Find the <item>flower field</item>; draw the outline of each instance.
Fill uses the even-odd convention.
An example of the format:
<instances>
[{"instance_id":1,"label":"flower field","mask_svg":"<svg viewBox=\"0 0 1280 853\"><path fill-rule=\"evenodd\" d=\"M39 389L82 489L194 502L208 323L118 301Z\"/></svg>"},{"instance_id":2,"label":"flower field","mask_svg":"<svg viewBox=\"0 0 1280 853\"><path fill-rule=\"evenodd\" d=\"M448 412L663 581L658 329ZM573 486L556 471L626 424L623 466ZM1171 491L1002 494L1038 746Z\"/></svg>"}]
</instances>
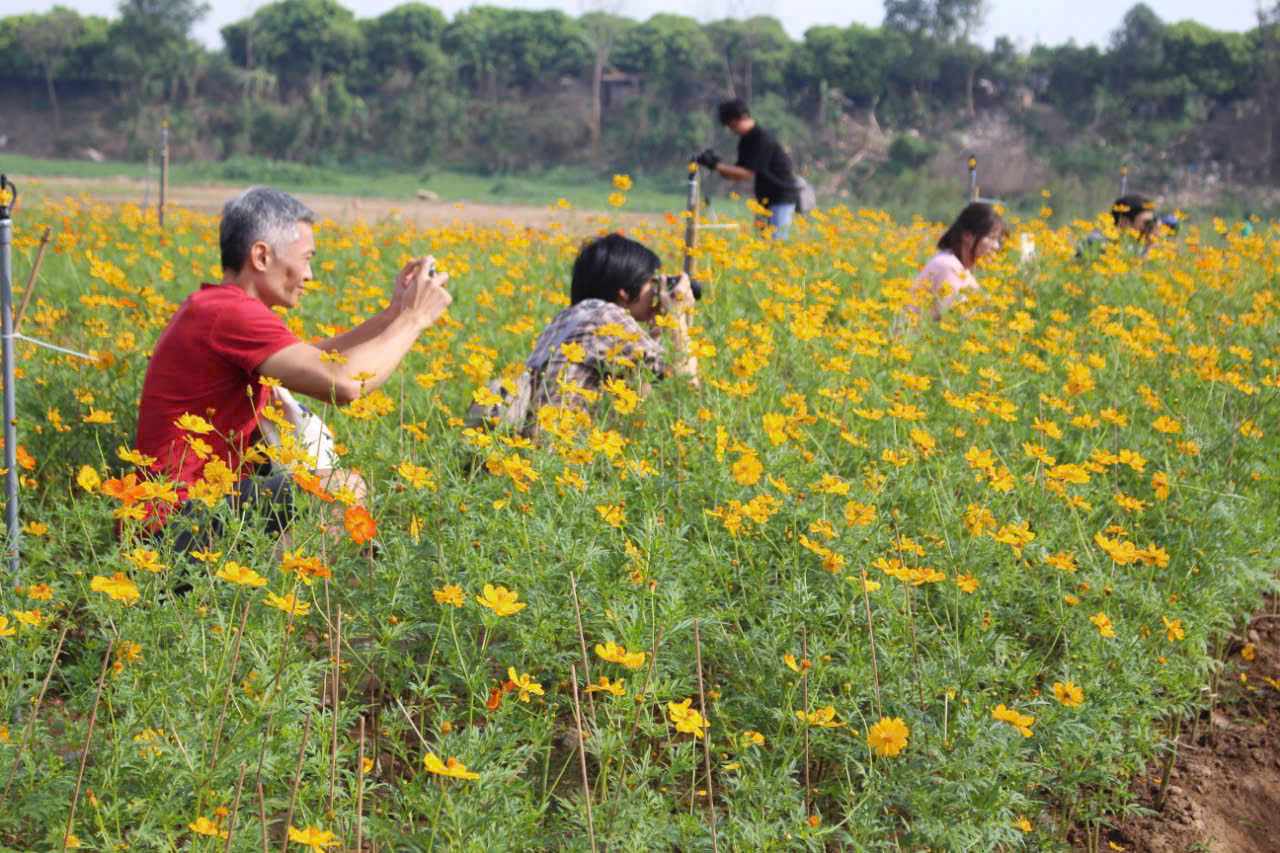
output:
<instances>
[{"instance_id":1,"label":"flower field","mask_svg":"<svg viewBox=\"0 0 1280 853\"><path fill-rule=\"evenodd\" d=\"M707 231L698 259L708 290L693 319L703 383L611 381L593 419L544 411L540 442L464 428L463 417L492 377L517 375L540 330L567 302L569 268L582 235L510 225L417 231L397 223L318 226L317 281L287 321L303 337L331 336L386 306L396 269L427 252L452 276L453 305L385 386L344 409L320 406L345 460L371 483L367 511L349 506L342 540L323 529L344 500L299 477L300 518L283 550L254 521L230 517L215 546L186 560L140 533L140 507L172 489L143 479L131 443L149 346L198 281L219 281L216 219L177 213L162 232L151 215L69 199L16 217L15 276L21 284L45 224L55 236L22 332L94 355L93 363L18 343L24 561L0 595L0 848L190 850L658 849L1044 850L1065 846L1067 830L1125 812L1129 787L1181 719L1203 705L1227 635L1276 587L1280 231L1193 223L1142 259L1122 248L1089 263L1074 259L1075 243L1097 223L1014 222L1039 248L1028 262L1007 248L976 270L987 294L933 324L904 329L899 315L940 227L838 208L803 219L788 243L770 244L744 231ZM680 221L629 231L678 266ZM192 491L228 513L214 476Z\"/></svg>"}]
</instances>

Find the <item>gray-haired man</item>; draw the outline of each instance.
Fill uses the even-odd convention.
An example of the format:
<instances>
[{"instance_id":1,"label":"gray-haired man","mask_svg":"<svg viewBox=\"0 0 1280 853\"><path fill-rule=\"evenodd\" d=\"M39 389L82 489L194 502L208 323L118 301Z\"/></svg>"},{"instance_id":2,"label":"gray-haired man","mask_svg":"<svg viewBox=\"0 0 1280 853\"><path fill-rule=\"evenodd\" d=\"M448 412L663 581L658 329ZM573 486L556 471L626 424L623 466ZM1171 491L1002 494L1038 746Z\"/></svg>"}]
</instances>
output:
<instances>
[{"instance_id":1,"label":"gray-haired man","mask_svg":"<svg viewBox=\"0 0 1280 853\"><path fill-rule=\"evenodd\" d=\"M342 405L384 384L422 332L439 318L451 302L444 274L436 274L431 257L413 260L399 272L390 306L354 329L313 345L297 339L273 308L295 308L312 274L311 261L316 251L313 231L314 213L290 195L275 189L255 186L225 205L220 228L222 282L202 284L178 309L154 347L141 394L136 448L154 459L153 471L177 482L179 499L186 501L191 485L207 478L206 465L220 459L240 483L232 500L251 500L266 490L275 504L289 487L286 480L259 481L244 456L258 437L258 420L272 393L261 379L271 377L288 390ZM362 497L365 484L352 472L319 471L322 481L332 489L345 486ZM155 506L150 509L153 529L164 523L171 507ZM341 353L342 359L326 358L326 353Z\"/></svg>"}]
</instances>

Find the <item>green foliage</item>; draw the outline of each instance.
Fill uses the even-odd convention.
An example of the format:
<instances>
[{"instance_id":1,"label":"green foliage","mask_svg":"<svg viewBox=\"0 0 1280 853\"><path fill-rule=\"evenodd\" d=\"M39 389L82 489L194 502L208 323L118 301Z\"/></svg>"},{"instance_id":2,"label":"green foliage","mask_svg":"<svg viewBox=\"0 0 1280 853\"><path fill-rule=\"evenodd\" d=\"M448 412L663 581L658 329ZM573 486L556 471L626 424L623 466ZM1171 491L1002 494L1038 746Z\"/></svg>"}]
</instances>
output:
<instances>
[{"instance_id":1,"label":"green foliage","mask_svg":"<svg viewBox=\"0 0 1280 853\"><path fill-rule=\"evenodd\" d=\"M580 666L579 614L595 679L625 679L624 696L582 697L596 842L604 849L708 849L710 805L725 849L1059 849L1065 823L1101 821L1127 807L1129 786L1179 718L1201 706L1219 642L1277 584L1276 369L1275 234L1188 228L1143 259L1121 250L1084 266L1072 257L1081 229L1015 222L1042 250L1024 265L1008 250L983 261L983 292L936 324L889 335L938 225L837 208L798 222L792 243L768 243L747 232L707 232L700 261L710 288L697 310L703 383L659 382L633 413L606 400L582 433L562 442L463 431L459 419L483 381L522 363L536 334L561 305L577 235L510 227L416 230L397 223L320 228L317 279L288 321L310 338L379 312L403 258L429 250L454 277L450 320L427 332L393 381L355 408L318 407L370 485L380 551L322 532L333 506L301 494L290 548L321 559L333 577L302 583L254 517L224 508L212 563L188 562L126 521L115 535L116 497L78 481L81 467L120 477L150 348L174 309L216 261L216 221L175 211L165 232L141 212L76 206L24 207L16 234L19 263L29 263L43 225L61 229L27 332L102 356L91 366L21 344L20 431L25 451L23 568L0 589L0 611L16 629L0 639L0 842L20 850L60 847L84 744L90 750L73 830L87 848L212 849L190 826L232 805L241 767L246 772L232 849L260 850L260 809L273 847L292 801L294 825L326 828L353 847L358 813L364 838L388 849L586 846L570 666ZM668 703L698 699L700 658L710 727L710 777L700 741L674 728ZM883 716L902 718L910 738L896 757L874 754L866 731ZM486 582L515 589L527 608L502 617L476 603ZM658 655L632 670L589 651L608 641ZM448 779L423 769L425 753L461 759L479 779ZM1097 542L1099 533L1167 556L1120 563ZM128 605L92 588L118 571L133 579L140 599ZM486 462L515 453L539 477L522 485ZM677 228L634 231L675 265ZM503 688L510 666L543 686L527 703ZM217 577L231 560L263 575L264 591ZM341 702L326 695L341 611ZM311 609L292 618L267 603L266 592L295 595ZM1028 736L991 715L1000 704L1033 718ZM831 706L834 727L806 726L795 714ZM1055 681L1083 687L1079 707L1055 699ZM141 569L135 548L154 548L163 570ZM941 573L916 584L890 561ZM606 430L626 441L611 458L599 450ZM744 504L764 497L771 511L747 521ZM465 594L457 608L435 594L456 583ZM1067 485L1049 472L1059 463L1080 466ZM404 463L428 469L430 484L412 482ZM850 515L850 500L877 510L863 522ZM54 673L38 714L30 711L49 671ZM1091 619L1102 613L1116 630L1106 638ZM359 767L361 718L370 771ZM975 532L982 509L999 524ZM623 512L615 528L597 507Z\"/></svg>"},{"instance_id":2,"label":"green foliage","mask_svg":"<svg viewBox=\"0 0 1280 853\"><path fill-rule=\"evenodd\" d=\"M105 117L103 133L130 137L125 149L136 155L154 143L138 137L163 115L185 114L188 144L202 156L257 155L317 162L378 156L411 170L426 161L490 173L568 164L645 169L677 163L705 136L703 121L717 100L734 94L761 105L782 104L770 121L801 161L838 160L829 132L846 112L861 119L869 113L888 131L921 130L937 140L986 109L1026 119L1022 101L1028 92L1060 113L1069 138L1044 138L1043 155L1069 145L1121 145L1137 160L1160 161L1173 144L1182 152L1207 150L1216 158L1223 143L1187 144L1196 125L1252 102L1267 116L1279 64L1274 25L1261 24L1248 33L1217 32L1194 22L1167 23L1145 3L1126 12L1106 48L1037 45L1024 54L1006 37L987 50L975 43L986 4L972 0L890 0L882 26L815 26L796 42L772 16L700 21L667 12L640 22L597 10L575 18L560 12L473 6L448 18L434 6L413 1L363 20L338 0L277 0L222 28L223 50L210 54L190 40L191 26L206 12L199 0L128 0L115 20L85 17L59 6L48 13L0 17L0 76L41 82L52 107L60 80L99 81L127 94ZM1231 154L1246 171L1272 176L1261 141L1256 155ZM59 135L54 152L84 145L80 129Z\"/></svg>"}]
</instances>

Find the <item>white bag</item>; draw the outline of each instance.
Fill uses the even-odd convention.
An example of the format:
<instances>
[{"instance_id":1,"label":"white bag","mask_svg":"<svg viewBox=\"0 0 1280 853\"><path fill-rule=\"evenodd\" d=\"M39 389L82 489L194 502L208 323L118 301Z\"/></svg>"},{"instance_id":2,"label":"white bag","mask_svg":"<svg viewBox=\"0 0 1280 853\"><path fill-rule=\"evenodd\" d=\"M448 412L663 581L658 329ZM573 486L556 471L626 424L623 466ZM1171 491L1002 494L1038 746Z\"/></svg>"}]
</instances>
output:
<instances>
[{"instance_id":1,"label":"white bag","mask_svg":"<svg viewBox=\"0 0 1280 853\"><path fill-rule=\"evenodd\" d=\"M817 208L816 192L810 184L802 177L796 175L796 188L798 192L798 200L796 208L796 212L800 214L806 214Z\"/></svg>"},{"instance_id":2,"label":"white bag","mask_svg":"<svg viewBox=\"0 0 1280 853\"><path fill-rule=\"evenodd\" d=\"M275 387L273 391L273 401L282 411L294 428L293 435L298 445L315 460L313 471L338 469L340 463L334 448L335 441L332 433L322 419L303 405L285 387ZM266 419L260 419L259 428L268 444L279 447L282 441L276 426Z\"/></svg>"}]
</instances>

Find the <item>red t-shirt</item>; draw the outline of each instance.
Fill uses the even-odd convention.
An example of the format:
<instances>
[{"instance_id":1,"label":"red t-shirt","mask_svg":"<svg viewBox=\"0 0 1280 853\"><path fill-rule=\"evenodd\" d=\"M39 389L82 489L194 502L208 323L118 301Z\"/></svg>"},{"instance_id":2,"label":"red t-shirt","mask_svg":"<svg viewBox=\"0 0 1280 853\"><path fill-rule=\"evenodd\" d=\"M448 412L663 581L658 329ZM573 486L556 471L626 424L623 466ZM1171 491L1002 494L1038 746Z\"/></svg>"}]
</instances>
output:
<instances>
[{"instance_id":1,"label":"red t-shirt","mask_svg":"<svg viewBox=\"0 0 1280 853\"><path fill-rule=\"evenodd\" d=\"M140 400L136 448L144 454L157 457L152 469L184 486L200 478L205 461L186 443L187 436L200 439L212 448L210 458L221 457L234 472L240 468L243 453L254 440L259 414L267 401L269 389L261 384L256 369L271 355L299 340L275 312L237 286L205 284L183 302L157 341L147 369ZM181 429L175 423L186 412L200 416L213 425L214 431L198 436ZM179 495L185 500L187 489L179 487Z\"/></svg>"}]
</instances>

